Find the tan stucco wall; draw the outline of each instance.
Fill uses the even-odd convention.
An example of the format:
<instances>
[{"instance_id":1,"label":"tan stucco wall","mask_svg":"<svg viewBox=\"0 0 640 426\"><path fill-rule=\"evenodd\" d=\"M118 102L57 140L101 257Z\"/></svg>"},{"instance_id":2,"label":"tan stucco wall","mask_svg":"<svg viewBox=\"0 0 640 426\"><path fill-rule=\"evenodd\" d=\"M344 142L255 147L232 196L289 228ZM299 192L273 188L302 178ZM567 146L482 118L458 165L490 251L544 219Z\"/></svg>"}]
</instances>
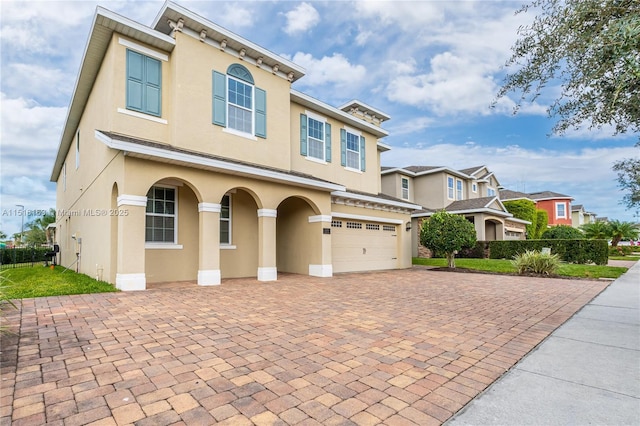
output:
<instances>
[{"instance_id":1,"label":"tan stucco wall","mask_svg":"<svg viewBox=\"0 0 640 426\"><path fill-rule=\"evenodd\" d=\"M392 173L381 176L381 192L383 193L402 200L406 200L408 202L413 202L414 198L414 180L412 177L400 174L401 173ZM402 194L402 180L403 178L408 180L409 184L409 199L403 199Z\"/></svg>"},{"instance_id":2,"label":"tan stucco wall","mask_svg":"<svg viewBox=\"0 0 640 426\"><path fill-rule=\"evenodd\" d=\"M278 208L277 227L277 253L276 258L278 271L305 274L309 274L309 264L320 264L322 245L321 240L322 234L317 232L317 225L309 222L309 217L315 214L306 201L299 198L291 198L282 202Z\"/></svg>"},{"instance_id":3,"label":"tan stucco wall","mask_svg":"<svg viewBox=\"0 0 640 426\"><path fill-rule=\"evenodd\" d=\"M446 175L443 173L436 173L427 175L419 176L414 179L414 202L431 209L441 209L452 202L454 201L447 198L447 188Z\"/></svg>"},{"instance_id":4,"label":"tan stucco wall","mask_svg":"<svg viewBox=\"0 0 640 426\"><path fill-rule=\"evenodd\" d=\"M250 277L255 276L258 266L258 225L257 206L255 201L251 195L245 191L241 190L236 190L231 195L232 229L232 235L231 248L220 250L220 265L222 278ZM211 238L217 238L217 236L211 236Z\"/></svg>"}]
</instances>

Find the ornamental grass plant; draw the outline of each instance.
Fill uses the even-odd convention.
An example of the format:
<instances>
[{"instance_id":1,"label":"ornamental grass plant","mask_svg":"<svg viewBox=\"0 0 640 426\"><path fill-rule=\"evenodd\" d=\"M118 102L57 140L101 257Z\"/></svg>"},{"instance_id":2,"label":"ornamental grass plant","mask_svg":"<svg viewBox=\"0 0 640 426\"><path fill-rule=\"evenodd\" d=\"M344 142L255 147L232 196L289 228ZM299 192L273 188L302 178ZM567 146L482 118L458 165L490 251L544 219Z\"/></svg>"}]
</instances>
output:
<instances>
[{"instance_id":1,"label":"ornamental grass plant","mask_svg":"<svg viewBox=\"0 0 640 426\"><path fill-rule=\"evenodd\" d=\"M524 274L531 273L545 275L552 275L556 273L560 266L560 260L557 254L546 253L528 250L515 256L511 262L519 274Z\"/></svg>"}]
</instances>

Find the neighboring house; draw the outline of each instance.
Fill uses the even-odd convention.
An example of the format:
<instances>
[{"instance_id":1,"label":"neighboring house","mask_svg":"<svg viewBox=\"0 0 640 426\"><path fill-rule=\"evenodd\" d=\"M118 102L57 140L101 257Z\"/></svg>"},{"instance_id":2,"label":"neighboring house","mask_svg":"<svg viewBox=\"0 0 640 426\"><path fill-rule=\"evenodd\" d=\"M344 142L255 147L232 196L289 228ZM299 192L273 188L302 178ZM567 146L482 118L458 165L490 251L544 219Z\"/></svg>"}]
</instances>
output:
<instances>
[{"instance_id":1,"label":"neighboring house","mask_svg":"<svg viewBox=\"0 0 640 426\"><path fill-rule=\"evenodd\" d=\"M75 262L80 272L104 278L124 290L143 290L149 282L192 280L201 285L215 285L230 277L256 277L261 281L276 280L280 271L324 277L340 272L411 267L410 213L421 206L381 194L380 154L390 148L379 140L389 134L380 125L390 117L356 100L339 109L291 88L291 84L304 76L304 69L176 4L166 2L150 28L102 8L97 9L77 79L51 177L57 184L57 238L65 267Z\"/></svg>"},{"instance_id":2,"label":"neighboring house","mask_svg":"<svg viewBox=\"0 0 640 426\"><path fill-rule=\"evenodd\" d=\"M578 228L583 225L593 223L595 223L596 219L596 214L591 212L586 211L583 205L579 204L575 204L571 206L572 220L572 226Z\"/></svg>"},{"instance_id":3,"label":"neighboring house","mask_svg":"<svg viewBox=\"0 0 640 426\"><path fill-rule=\"evenodd\" d=\"M536 202L536 208L547 211L548 215L548 226L554 226L563 225L572 226L571 207L571 202L573 198L567 195L562 194L550 191L543 191L541 192L529 193L529 198Z\"/></svg>"},{"instance_id":4,"label":"neighboring house","mask_svg":"<svg viewBox=\"0 0 640 426\"><path fill-rule=\"evenodd\" d=\"M402 168L392 167L383 167L381 171L382 179L382 192L396 198L421 205L422 209L412 214L413 222L412 227L417 231L413 233L413 254L417 256L420 226L422 220L443 209L451 213L462 215L474 224L478 241L513 239L523 239L527 236L525 227L529 222L514 218L503 206L498 196L500 184L494 174L485 165L461 170L445 167L423 166L411 166Z\"/></svg>"}]
</instances>

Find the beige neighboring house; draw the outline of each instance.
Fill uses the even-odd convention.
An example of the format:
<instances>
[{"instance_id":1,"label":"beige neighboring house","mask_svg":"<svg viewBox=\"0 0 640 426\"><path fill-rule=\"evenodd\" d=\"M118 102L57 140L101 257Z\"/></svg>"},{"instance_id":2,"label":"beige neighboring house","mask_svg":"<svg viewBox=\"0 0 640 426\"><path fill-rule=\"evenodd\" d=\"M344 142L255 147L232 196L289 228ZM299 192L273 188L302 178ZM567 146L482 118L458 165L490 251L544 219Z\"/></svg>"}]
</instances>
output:
<instances>
[{"instance_id":1,"label":"beige neighboring house","mask_svg":"<svg viewBox=\"0 0 640 426\"><path fill-rule=\"evenodd\" d=\"M579 204L572 204L571 209L572 227L578 228L583 225L597 222L596 221L596 213L586 211L583 205Z\"/></svg>"},{"instance_id":2,"label":"beige neighboring house","mask_svg":"<svg viewBox=\"0 0 640 426\"><path fill-rule=\"evenodd\" d=\"M389 116L357 100L337 108L291 88L292 83L305 76L304 68L257 45L174 3L166 2L149 28L103 8L97 8L73 93L51 177L57 184L57 237L64 267L75 263L81 272L114 283L121 290L143 290L148 283L190 280L202 285L216 285L226 278L255 277L261 281L277 280L279 271L325 277L341 272L405 268L411 267L411 233L405 231L417 204L381 194L380 155L390 148L380 141L389 133L380 126Z\"/></svg>"},{"instance_id":3,"label":"beige neighboring house","mask_svg":"<svg viewBox=\"0 0 640 426\"><path fill-rule=\"evenodd\" d=\"M390 167L383 167L381 172L383 193L422 206L421 210L413 212L412 217L413 238L412 251L414 256L418 255L420 224L422 220L441 210L456 214L462 215L474 224L476 231L476 236L479 241L485 241L526 238L526 226L529 222L515 218L505 208L497 195L501 185L494 175L485 165L461 170L446 167L424 166L412 166L402 168Z\"/></svg>"}]
</instances>

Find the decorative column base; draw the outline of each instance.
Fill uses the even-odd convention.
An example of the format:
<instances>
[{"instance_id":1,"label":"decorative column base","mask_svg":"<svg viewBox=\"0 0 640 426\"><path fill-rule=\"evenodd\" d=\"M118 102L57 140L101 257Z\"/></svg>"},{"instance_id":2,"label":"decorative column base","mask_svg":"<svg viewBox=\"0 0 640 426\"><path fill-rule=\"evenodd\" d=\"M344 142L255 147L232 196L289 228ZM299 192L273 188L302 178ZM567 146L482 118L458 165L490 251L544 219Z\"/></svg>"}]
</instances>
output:
<instances>
[{"instance_id":1,"label":"decorative column base","mask_svg":"<svg viewBox=\"0 0 640 426\"><path fill-rule=\"evenodd\" d=\"M122 291L137 291L146 289L146 280L145 273L135 273L131 274L116 274L116 288Z\"/></svg>"},{"instance_id":2,"label":"decorative column base","mask_svg":"<svg viewBox=\"0 0 640 426\"><path fill-rule=\"evenodd\" d=\"M220 285L221 281L221 270L198 270L198 285L203 286Z\"/></svg>"},{"instance_id":3,"label":"decorative column base","mask_svg":"<svg viewBox=\"0 0 640 426\"><path fill-rule=\"evenodd\" d=\"M259 267L257 273L257 277L258 281L273 281L277 280L277 268L275 267Z\"/></svg>"},{"instance_id":4,"label":"decorative column base","mask_svg":"<svg viewBox=\"0 0 640 426\"><path fill-rule=\"evenodd\" d=\"M310 264L309 267L309 275L311 276L322 277L332 277L332 266L331 264L327 265L314 265Z\"/></svg>"}]
</instances>

